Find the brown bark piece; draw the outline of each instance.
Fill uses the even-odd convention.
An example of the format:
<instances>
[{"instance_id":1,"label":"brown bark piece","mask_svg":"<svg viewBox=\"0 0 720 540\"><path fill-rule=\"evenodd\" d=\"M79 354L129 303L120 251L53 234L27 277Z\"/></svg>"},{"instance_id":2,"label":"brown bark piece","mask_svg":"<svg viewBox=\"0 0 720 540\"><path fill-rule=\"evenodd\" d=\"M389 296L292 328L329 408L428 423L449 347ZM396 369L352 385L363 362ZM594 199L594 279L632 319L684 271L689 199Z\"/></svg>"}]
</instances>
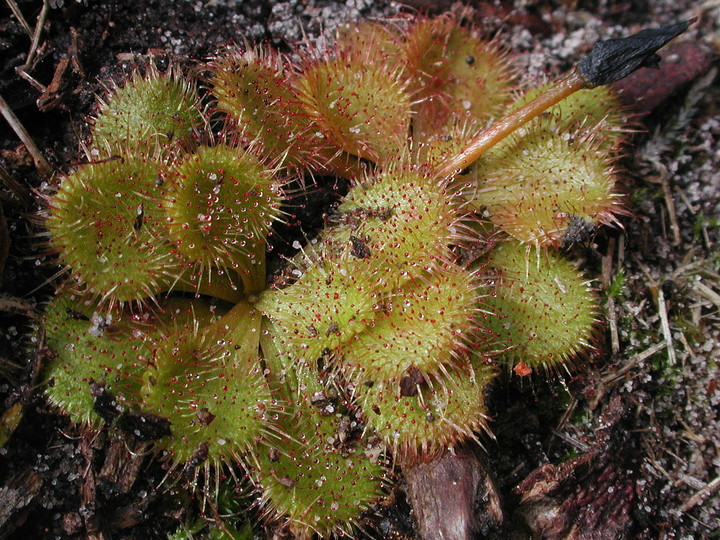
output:
<instances>
[{"instance_id":1,"label":"brown bark piece","mask_svg":"<svg viewBox=\"0 0 720 540\"><path fill-rule=\"evenodd\" d=\"M110 529L114 531L123 530L142 523L148 519L147 509L151 502L157 500L154 494L145 497L139 501L132 504L120 507L114 510L110 519Z\"/></svg>"},{"instance_id":2,"label":"brown bark piece","mask_svg":"<svg viewBox=\"0 0 720 540\"><path fill-rule=\"evenodd\" d=\"M635 499L636 466L631 442L620 424L626 407L616 396L607 408L602 418L603 429L597 432L598 440L591 450L583 455L558 465L546 464L533 471L514 491L522 498L514 516L527 526L534 538L609 540L626 538L632 525L631 509Z\"/></svg>"},{"instance_id":3,"label":"brown bark piece","mask_svg":"<svg viewBox=\"0 0 720 540\"><path fill-rule=\"evenodd\" d=\"M82 502L78 512L83 521L85 528L85 536L86 540L106 540L107 536L104 533L102 519L98 512L100 506L97 497L97 488L96 475L93 467L96 457L96 450L95 446L97 443L95 433L90 429L84 431L78 449L87 462L83 465L82 476L82 484L80 490Z\"/></svg>"},{"instance_id":4,"label":"brown bark piece","mask_svg":"<svg viewBox=\"0 0 720 540\"><path fill-rule=\"evenodd\" d=\"M129 447L130 442L122 438L116 438L111 441L110 446L108 450L101 470L98 475L97 480L107 482L113 489L120 493L128 493L136 480L145 454L139 449L133 453Z\"/></svg>"},{"instance_id":5,"label":"brown bark piece","mask_svg":"<svg viewBox=\"0 0 720 540\"><path fill-rule=\"evenodd\" d=\"M4 269L7 258L9 253L10 243L11 243L6 220L3 213L2 206L0 206L0 273Z\"/></svg>"},{"instance_id":6,"label":"brown bark piece","mask_svg":"<svg viewBox=\"0 0 720 540\"><path fill-rule=\"evenodd\" d=\"M419 535L423 540L460 540L473 538L475 532L499 525L503 520L499 497L485 467L471 451L459 449L454 453L446 452L442 457L427 463L419 463L404 467L403 471L408 487L408 496L417 519Z\"/></svg>"},{"instance_id":7,"label":"brown bark piece","mask_svg":"<svg viewBox=\"0 0 720 540\"><path fill-rule=\"evenodd\" d=\"M6 538L14 531L24 523L43 484L42 478L35 472L29 470L17 473L8 480L7 484L0 489L0 538Z\"/></svg>"}]
</instances>

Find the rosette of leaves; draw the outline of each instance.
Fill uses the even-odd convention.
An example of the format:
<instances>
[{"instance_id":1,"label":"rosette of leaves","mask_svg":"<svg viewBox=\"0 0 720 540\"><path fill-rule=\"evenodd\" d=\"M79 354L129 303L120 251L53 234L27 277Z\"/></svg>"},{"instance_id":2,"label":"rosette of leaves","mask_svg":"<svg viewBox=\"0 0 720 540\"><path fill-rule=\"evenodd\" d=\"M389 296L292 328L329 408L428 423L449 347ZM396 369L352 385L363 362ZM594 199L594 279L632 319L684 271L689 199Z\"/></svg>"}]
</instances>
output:
<instances>
[{"instance_id":1,"label":"rosette of leaves","mask_svg":"<svg viewBox=\"0 0 720 540\"><path fill-rule=\"evenodd\" d=\"M211 63L213 99L225 121L219 145L205 136L203 146L186 137L193 113L175 124L156 123L145 143L131 142L134 114L102 112L95 124L102 147L118 148L121 159L83 166L65 179L50 203L50 241L85 296L114 308L205 281L193 291L231 300L235 307L218 322L194 317L167 324L160 338L105 347L127 367L113 373L104 364L79 371L73 389L100 378L127 403L134 403L142 382L137 406L169 420L171 435L159 442L179 465L191 470L203 462L243 460L270 515L282 521L298 536L344 532L381 493L383 466L365 456L363 437L376 437L400 465L431 458L480 432L486 425L484 394L496 356L537 371L567 362L590 344L597 302L584 277L553 248L565 241L572 222L609 223L620 209L614 186L614 166L622 118L603 112L615 102L600 91L591 101L572 98L526 124L521 122L465 161L459 160L470 139L495 119L513 118L520 106L555 90L541 88L514 99L515 67L495 43L480 39L451 15L392 26L370 23L342 31L335 45L323 51L304 51L298 64L268 49L226 50ZM329 217L316 245L292 260L289 283L264 291L264 242L282 197L276 171L285 168L350 176L352 190ZM80 359L96 356L83 324L88 311L67 323L69 307L58 303L47 316L60 350L80 350ZM122 125L117 135L106 136L103 125ZM145 108L147 118L169 118ZM163 145L185 140L167 152ZM475 267L469 261L487 251ZM61 382L69 369L54 376Z\"/></svg>"}]
</instances>

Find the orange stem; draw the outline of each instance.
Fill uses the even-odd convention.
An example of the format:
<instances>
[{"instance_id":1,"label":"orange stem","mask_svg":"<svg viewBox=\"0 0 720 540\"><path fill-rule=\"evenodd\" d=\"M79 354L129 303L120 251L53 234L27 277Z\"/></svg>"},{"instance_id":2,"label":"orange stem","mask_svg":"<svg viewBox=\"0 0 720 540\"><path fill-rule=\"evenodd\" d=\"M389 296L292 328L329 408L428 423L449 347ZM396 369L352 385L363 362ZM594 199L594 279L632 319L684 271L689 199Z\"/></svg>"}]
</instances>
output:
<instances>
[{"instance_id":1,"label":"orange stem","mask_svg":"<svg viewBox=\"0 0 720 540\"><path fill-rule=\"evenodd\" d=\"M510 134L546 110L577 91L587 87L587 82L577 70L573 70L570 74L556 83L551 88L531 102L498 121L470 141L462 151L444 163L437 173L437 177L444 178L457 176L460 172L471 164L487 151Z\"/></svg>"}]
</instances>

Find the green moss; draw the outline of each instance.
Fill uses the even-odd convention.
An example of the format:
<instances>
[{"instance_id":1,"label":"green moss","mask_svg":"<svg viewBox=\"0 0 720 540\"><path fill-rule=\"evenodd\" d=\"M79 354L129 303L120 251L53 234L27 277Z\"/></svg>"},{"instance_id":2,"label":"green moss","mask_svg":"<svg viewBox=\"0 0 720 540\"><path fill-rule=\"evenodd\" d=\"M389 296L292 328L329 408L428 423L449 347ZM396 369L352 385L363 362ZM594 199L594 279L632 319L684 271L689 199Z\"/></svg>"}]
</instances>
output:
<instances>
[{"instance_id":1,"label":"green moss","mask_svg":"<svg viewBox=\"0 0 720 540\"><path fill-rule=\"evenodd\" d=\"M616 273L613 277L605 293L609 297L618 297L622 294L623 288L625 284L625 276L624 271L621 267Z\"/></svg>"},{"instance_id":2,"label":"green moss","mask_svg":"<svg viewBox=\"0 0 720 540\"><path fill-rule=\"evenodd\" d=\"M720 219L707 216L704 212L699 212L695 217L692 228L693 238L697 241L703 242L707 230L720 228Z\"/></svg>"}]
</instances>

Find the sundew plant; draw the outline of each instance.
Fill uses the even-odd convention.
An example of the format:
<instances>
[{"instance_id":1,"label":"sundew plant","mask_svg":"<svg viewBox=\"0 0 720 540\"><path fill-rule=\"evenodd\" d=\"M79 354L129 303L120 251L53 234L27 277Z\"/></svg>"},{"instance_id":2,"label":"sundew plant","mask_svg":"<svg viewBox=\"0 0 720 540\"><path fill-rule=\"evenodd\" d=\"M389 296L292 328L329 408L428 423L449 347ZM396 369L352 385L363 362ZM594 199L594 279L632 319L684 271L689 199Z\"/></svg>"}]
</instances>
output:
<instances>
[{"instance_id":1,"label":"sundew plant","mask_svg":"<svg viewBox=\"0 0 720 540\"><path fill-rule=\"evenodd\" d=\"M63 178L47 202L48 243L68 276L46 309L43 325L54 358L45 373L47 399L74 421L98 429L111 426L155 445L176 472L242 470L264 518L280 522L298 538L352 531L362 514L385 496L390 471L433 459L487 430L486 387L503 368L519 375L557 373L590 346L598 317L597 298L586 277L559 249L576 240L577 231L612 224L623 208L616 186L616 160L626 127L620 105L607 85L647 62L655 50L688 25L665 27L662 39L626 46L623 40L604 41L563 80L533 88L519 85L519 67L497 40L487 40L449 14L392 22L364 22L344 27L327 49L298 48L292 59L267 47L226 48L203 67L209 75L199 82L175 69L137 72L101 99L94 121L88 161ZM269 281L265 265L267 239L275 224L286 221L292 198L320 175L346 178L352 187L326 217L326 225Z\"/></svg>"}]
</instances>

